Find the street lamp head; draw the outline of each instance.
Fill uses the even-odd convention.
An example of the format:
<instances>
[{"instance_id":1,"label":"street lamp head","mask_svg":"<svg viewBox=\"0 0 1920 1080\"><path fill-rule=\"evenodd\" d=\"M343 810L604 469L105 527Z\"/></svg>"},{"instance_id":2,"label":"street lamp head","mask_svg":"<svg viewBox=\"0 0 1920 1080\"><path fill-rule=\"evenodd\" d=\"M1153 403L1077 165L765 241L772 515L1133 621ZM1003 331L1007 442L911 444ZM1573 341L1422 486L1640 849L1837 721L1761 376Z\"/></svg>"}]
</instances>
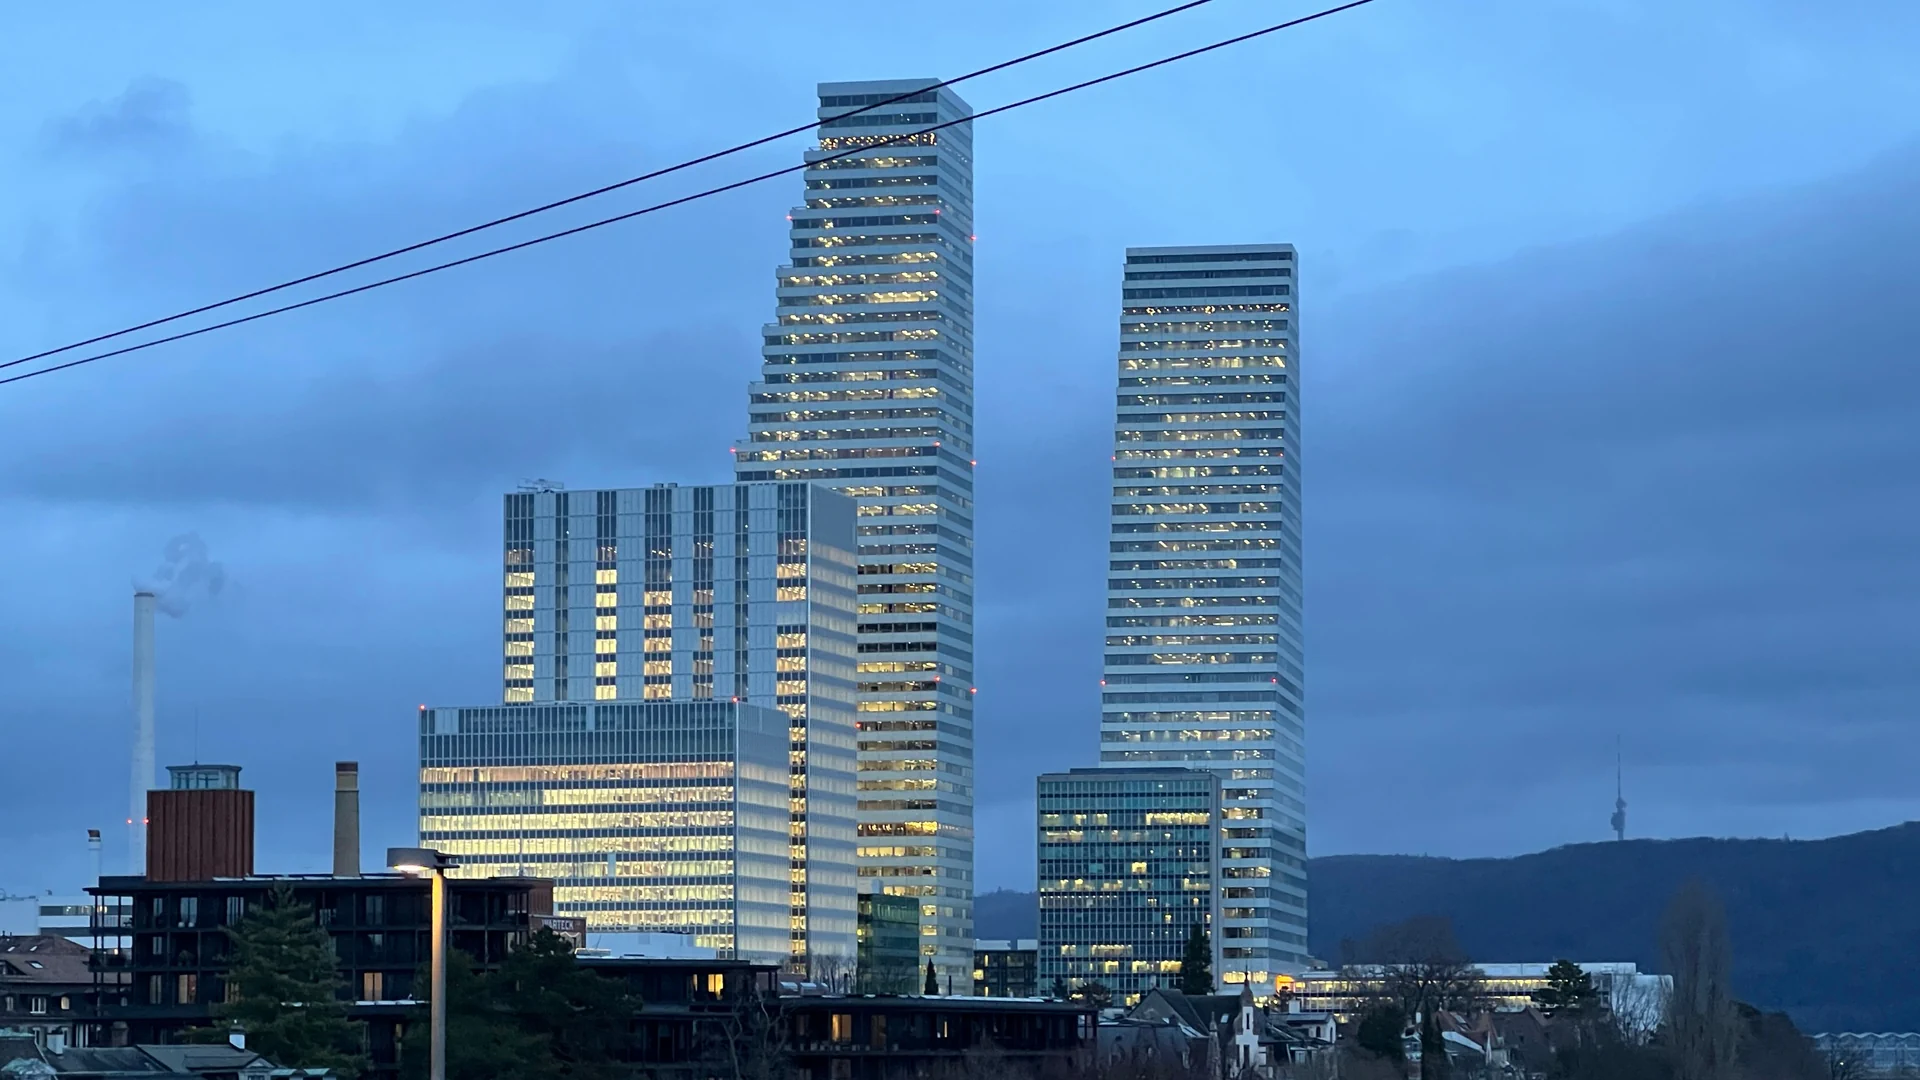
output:
<instances>
[{"instance_id":1,"label":"street lamp head","mask_svg":"<svg viewBox=\"0 0 1920 1080\"><path fill-rule=\"evenodd\" d=\"M387 863L392 869L409 874L426 875L458 866L456 859L435 849L407 847L403 848L389 848L387 852Z\"/></svg>"}]
</instances>

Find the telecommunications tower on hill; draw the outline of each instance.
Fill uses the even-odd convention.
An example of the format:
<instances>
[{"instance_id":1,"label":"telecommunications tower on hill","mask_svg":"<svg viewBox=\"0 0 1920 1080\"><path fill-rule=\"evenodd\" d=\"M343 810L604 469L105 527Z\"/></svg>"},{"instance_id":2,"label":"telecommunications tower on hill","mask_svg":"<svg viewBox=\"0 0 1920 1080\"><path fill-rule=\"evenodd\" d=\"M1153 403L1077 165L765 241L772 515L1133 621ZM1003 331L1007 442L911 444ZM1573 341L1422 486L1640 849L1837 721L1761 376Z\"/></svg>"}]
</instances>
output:
<instances>
[{"instance_id":1,"label":"telecommunications tower on hill","mask_svg":"<svg viewBox=\"0 0 1920 1080\"><path fill-rule=\"evenodd\" d=\"M1623 796L1623 773L1620 747L1617 739L1616 756L1616 797L1615 810L1611 817L1611 826L1616 836L1616 841L1623 841L1626 822L1626 802Z\"/></svg>"}]
</instances>

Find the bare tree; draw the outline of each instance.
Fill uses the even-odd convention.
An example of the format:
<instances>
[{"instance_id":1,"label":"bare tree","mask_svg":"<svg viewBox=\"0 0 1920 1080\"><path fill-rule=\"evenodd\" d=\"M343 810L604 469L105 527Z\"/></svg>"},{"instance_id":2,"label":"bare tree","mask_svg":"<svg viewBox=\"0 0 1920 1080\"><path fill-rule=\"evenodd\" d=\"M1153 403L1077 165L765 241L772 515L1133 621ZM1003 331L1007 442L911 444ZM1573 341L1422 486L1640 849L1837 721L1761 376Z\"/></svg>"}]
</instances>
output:
<instances>
[{"instance_id":1,"label":"bare tree","mask_svg":"<svg viewBox=\"0 0 1920 1080\"><path fill-rule=\"evenodd\" d=\"M1635 1046L1647 1045L1667 1013L1669 995L1664 983L1651 977L1638 978L1627 977L1615 979L1608 996L1608 1019L1612 1028L1622 1041Z\"/></svg>"},{"instance_id":2,"label":"bare tree","mask_svg":"<svg viewBox=\"0 0 1920 1080\"><path fill-rule=\"evenodd\" d=\"M1383 979L1388 997L1410 1018L1418 1023L1421 1048L1421 1080L1446 1080L1449 1070L1445 1039L1437 1013L1478 1009L1483 999L1482 973L1472 965L1455 938L1449 918L1436 916L1421 916L1377 929L1363 941L1342 950L1358 962L1350 972L1359 978L1376 977Z\"/></svg>"},{"instance_id":3,"label":"bare tree","mask_svg":"<svg viewBox=\"0 0 1920 1080\"><path fill-rule=\"evenodd\" d=\"M1663 919L1660 944L1663 963L1675 981L1667 1016L1667 1038L1676 1080L1726 1080L1732 1073L1737 1057L1740 1023L1730 985L1731 954L1723 906L1707 887L1695 879L1682 887L1672 900Z\"/></svg>"},{"instance_id":4,"label":"bare tree","mask_svg":"<svg viewBox=\"0 0 1920 1080\"><path fill-rule=\"evenodd\" d=\"M839 953L829 952L808 952L801 961L804 965L806 978L831 992L843 993L852 991L855 975L855 966L851 958Z\"/></svg>"},{"instance_id":5,"label":"bare tree","mask_svg":"<svg viewBox=\"0 0 1920 1080\"><path fill-rule=\"evenodd\" d=\"M1864 1055L1857 1050L1835 1046L1830 1048L1826 1056L1827 1080L1862 1080L1867 1074L1867 1061Z\"/></svg>"},{"instance_id":6,"label":"bare tree","mask_svg":"<svg viewBox=\"0 0 1920 1080\"><path fill-rule=\"evenodd\" d=\"M699 1022L704 1045L699 1057L709 1076L722 1076L732 1080L787 1080L791 1069L786 1019L781 1016L776 997L752 986L743 987L727 1012L721 1016Z\"/></svg>"}]
</instances>

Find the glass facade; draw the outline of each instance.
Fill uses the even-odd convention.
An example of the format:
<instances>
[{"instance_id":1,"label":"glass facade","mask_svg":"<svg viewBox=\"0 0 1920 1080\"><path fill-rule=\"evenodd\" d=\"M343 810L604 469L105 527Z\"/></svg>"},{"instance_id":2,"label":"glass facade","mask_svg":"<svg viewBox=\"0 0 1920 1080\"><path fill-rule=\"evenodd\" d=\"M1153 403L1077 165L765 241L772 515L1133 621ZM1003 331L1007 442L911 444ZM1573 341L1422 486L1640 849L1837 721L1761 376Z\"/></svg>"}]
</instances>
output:
<instances>
[{"instance_id":1,"label":"glass facade","mask_svg":"<svg viewBox=\"0 0 1920 1080\"><path fill-rule=\"evenodd\" d=\"M976 940L973 996L988 997L1037 997L1042 991L1037 975L1038 939Z\"/></svg>"},{"instance_id":2,"label":"glass facade","mask_svg":"<svg viewBox=\"0 0 1920 1080\"><path fill-rule=\"evenodd\" d=\"M735 447L737 480L806 480L830 483L859 502L859 874L890 894L915 897L921 905L922 955L934 961L943 978L963 985L971 970L973 839L973 506L972 175L970 123L928 133L925 128L972 115L968 105L948 90L915 92L935 79L821 84L819 146L807 152L805 203L790 212L790 262L778 269L776 320L763 329L763 377L750 388L750 437ZM842 114L902 93L909 99L857 117Z\"/></svg>"},{"instance_id":3,"label":"glass facade","mask_svg":"<svg viewBox=\"0 0 1920 1080\"><path fill-rule=\"evenodd\" d=\"M1174 986L1193 925L1209 927L1216 977L1221 973L1221 945L1217 931L1217 870L1221 847L1221 784L1217 773L1196 769L1079 769L1037 778L1039 924L1037 982L1040 992L1051 992L1056 978L1070 989L1096 981L1112 991L1116 1003L1131 1004L1154 985Z\"/></svg>"},{"instance_id":4,"label":"glass facade","mask_svg":"<svg viewBox=\"0 0 1920 1080\"><path fill-rule=\"evenodd\" d=\"M920 907L917 898L862 891L858 903L858 948L857 993L908 995L918 993L923 989L920 962Z\"/></svg>"},{"instance_id":5,"label":"glass facade","mask_svg":"<svg viewBox=\"0 0 1920 1080\"><path fill-rule=\"evenodd\" d=\"M596 929L683 933L725 955L778 964L789 953L788 784L787 718L776 709L734 702L591 702L420 709L420 843L459 857L458 877L531 876L554 879L556 914L584 917Z\"/></svg>"},{"instance_id":6,"label":"glass facade","mask_svg":"<svg viewBox=\"0 0 1920 1080\"><path fill-rule=\"evenodd\" d=\"M505 496L503 692L507 703L602 701L742 702L779 709L790 724L789 953L797 967L810 954L832 953L850 964L855 950L855 906L856 502L825 487L790 482L573 491L523 491Z\"/></svg>"},{"instance_id":7,"label":"glass facade","mask_svg":"<svg viewBox=\"0 0 1920 1080\"><path fill-rule=\"evenodd\" d=\"M1294 248L1285 244L1128 249L1122 289L1100 761L1118 767L1190 766L1215 770L1224 784L1220 980L1252 983L1264 994L1278 974L1305 969L1307 942L1299 401Z\"/></svg>"},{"instance_id":8,"label":"glass facade","mask_svg":"<svg viewBox=\"0 0 1920 1080\"><path fill-rule=\"evenodd\" d=\"M1322 1011L1336 1014L1343 1023L1390 997L1392 967L1383 965L1350 965L1338 970L1314 970L1300 973L1282 981L1292 999L1304 1011ZM1640 972L1633 962L1582 963L1578 965L1589 976L1600 999L1618 1012L1644 1015L1650 1008L1655 1014L1671 989L1672 977ZM1474 992L1486 1007L1502 1011L1516 1011L1535 1004L1533 994L1549 985L1549 963L1475 964Z\"/></svg>"}]
</instances>

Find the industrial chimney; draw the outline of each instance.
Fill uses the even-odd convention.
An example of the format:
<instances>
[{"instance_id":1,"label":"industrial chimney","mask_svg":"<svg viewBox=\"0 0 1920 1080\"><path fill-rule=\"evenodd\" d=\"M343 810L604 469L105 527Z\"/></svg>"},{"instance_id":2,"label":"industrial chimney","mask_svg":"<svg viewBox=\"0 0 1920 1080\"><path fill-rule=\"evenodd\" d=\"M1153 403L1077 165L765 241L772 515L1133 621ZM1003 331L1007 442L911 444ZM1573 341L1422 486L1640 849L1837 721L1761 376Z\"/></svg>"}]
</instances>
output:
<instances>
[{"instance_id":1,"label":"industrial chimney","mask_svg":"<svg viewBox=\"0 0 1920 1080\"><path fill-rule=\"evenodd\" d=\"M358 793L358 762L337 762L334 819L334 845L333 872L336 877L360 876L360 811Z\"/></svg>"},{"instance_id":2,"label":"industrial chimney","mask_svg":"<svg viewBox=\"0 0 1920 1080\"><path fill-rule=\"evenodd\" d=\"M154 705L154 619L156 604L155 593L138 590L134 595L134 629L132 679L134 724L128 820L128 874L138 876L146 872L146 808L148 791L154 787L155 760Z\"/></svg>"},{"instance_id":3,"label":"industrial chimney","mask_svg":"<svg viewBox=\"0 0 1920 1080\"><path fill-rule=\"evenodd\" d=\"M93 880L94 885L98 885L102 874L102 835L99 829L87 829L87 843Z\"/></svg>"}]
</instances>

